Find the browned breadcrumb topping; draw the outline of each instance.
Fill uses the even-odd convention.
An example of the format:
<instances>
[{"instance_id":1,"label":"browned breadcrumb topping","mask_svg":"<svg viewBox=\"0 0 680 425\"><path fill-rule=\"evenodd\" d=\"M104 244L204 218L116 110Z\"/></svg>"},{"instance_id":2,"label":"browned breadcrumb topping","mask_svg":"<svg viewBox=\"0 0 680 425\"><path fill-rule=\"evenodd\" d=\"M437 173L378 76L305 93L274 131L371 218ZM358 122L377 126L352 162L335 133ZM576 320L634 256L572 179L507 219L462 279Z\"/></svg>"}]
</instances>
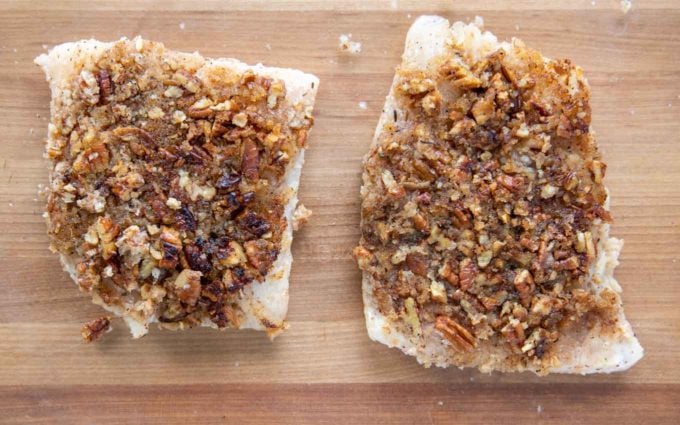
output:
<instances>
[{"instance_id":1,"label":"browned breadcrumb topping","mask_svg":"<svg viewBox=\"0 0 680 425\"><path fill-rule=\"evenodd\" d=\"M449 54L431 71L399 70L394 92L397 112L386 124L365 162L362 215L362 239L354 254L371 285L380 313L400 323L403 331L418 338L425 329L433 329L449 342L455 359L481 348L503 349L508 363L546 365L553 360L552 349L567 326L588 326L594 320L616 321L612 308L617 299L605 290L600 297L588 290L589 270L598 253L598 226L612 220L605 206L607 194L602 180L606 171L590 131L589 91L578 69L567 60L545 61L539 53L515 44L511 55L502 49L479 60L469 59L453 44Z\"/></svg>"},{"instance_id":2,"label":"browned breadcrumb topping","mask_svg":"<svg viewBox=\"0 0 680 425\"><path fill-rule=\"evenodd\" d=\"M191 326L207 321L219 327L238 326L242 316L235 301L241 289L255 281L263 281L278 256L286 224L284 209L288 194L280 191L288 165L305 145L307 133L312 124L311 115L288 102L284 82L247 71L240 73L217 66L200 75L196 72L205 62L195 56L166 51L161 44L138 40L117 42L93 63L84 63L62 97L53 100L53 119L47 153L54 165L48 198L49 230L54 251L77 261L75 272L80 287L114 310L135 305L124 312L144 321L152 317L169 327Z\"/></svg>"},{"instance_id":3,"label":"browned breadcrumb topping","mask_svg":"<svg viewBox=\"0 0 680 425\"><path fill-rule=\"evenodd\" d=\"M84 325L81 330L82 337L84 341L88 343L93 342L99 339L105 333L111 330L110 321L110 317L100 317L89 322Z\"/></svg>"}]
</instances>

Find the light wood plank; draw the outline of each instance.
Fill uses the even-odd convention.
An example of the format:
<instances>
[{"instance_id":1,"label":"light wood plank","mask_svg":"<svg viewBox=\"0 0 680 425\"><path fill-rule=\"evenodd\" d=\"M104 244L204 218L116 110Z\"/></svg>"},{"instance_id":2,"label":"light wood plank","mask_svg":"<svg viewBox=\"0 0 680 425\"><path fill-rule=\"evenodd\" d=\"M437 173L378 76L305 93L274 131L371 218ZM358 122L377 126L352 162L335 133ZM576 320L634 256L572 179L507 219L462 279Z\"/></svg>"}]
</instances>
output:
<instances>
[{"instance_id":1,"label":"light wood plank","mask_svg":"<svg viewBox=\"0 0 680 425\"><path fill-rule=\"evenodd\" d=\"M675 367L680 351L680 165L680 5L676 0L633 1L633 10L624 16L618 0L536 1L303 1L106 1L0 1L0 294L0 422L53 423L205 422L264 423L491 423L496 422L579 423L680 423L680 369ZM360 161L366 152L410 23L423 13L440 13L453 20L483 15L488 28L501 37L518 36L550 57L568 57L584 68L592 87L594 128L608 164L607 182L612 194L613 234L626 240L617 276L624 289L625 310L646 350L646 357L628 373L604 376L482 375L473 371L425 369L406 356L368 340L363 324L359 274L349 254L358 240ZM291 329L271 344L261 333L196 330L180 333L152 331L148 337L133 342L121 324L98 345L81 344L78 325L101 314L62 272L56 258L48 251L38 187L48 179L42 155L50 99L44 77L31 60L48 46L90 36L106 40L138 34L165 42L169 48L303 69L321 77L316 117L301 186L301 197L315 216L295 238L290 310ZM347 32L363 43L363 53L348 57L337 51L337 38ZM368 102L366 111L358 107L359 101Z\"/></svg>"}]
</instances>

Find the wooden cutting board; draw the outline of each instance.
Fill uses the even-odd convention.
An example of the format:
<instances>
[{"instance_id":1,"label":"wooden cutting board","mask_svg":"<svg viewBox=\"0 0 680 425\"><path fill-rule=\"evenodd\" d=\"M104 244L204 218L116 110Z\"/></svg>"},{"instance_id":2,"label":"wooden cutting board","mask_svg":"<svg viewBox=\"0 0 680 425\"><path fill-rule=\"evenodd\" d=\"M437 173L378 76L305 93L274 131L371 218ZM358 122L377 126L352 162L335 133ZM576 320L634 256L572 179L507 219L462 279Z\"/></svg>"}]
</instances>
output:
<instances>
[{"instance_id":1,"label":"wooden cutting board","mask_svg":"<svg viewBox=\"0 0 680 425\"><path fill-rule=\"evenodd\" d=\"M617 0L573 1L399 1L367 2L313 1L211 2L65 1L38 0L22 2L0 1L0 339L0 423L290 423L534 423L680 423L680 183L680 3L672 0L634 1L632 10L624 15ZM415 18L424 13L438 13L454 21L483 15L487 28L504 38L518 36L550 57L567 57L583 67L592 86L594 123L608 167L607 182L612 194L613 234L626 242L616 274L624 289L625 310L647 352L644 359L629 372L600 376L552 376L539 378L530 374L484 375L474 371L423 369L411 358L369 340L365 333L360 295L360 276L349 254L358 239L360 167L402 50L406 31ZM294 68L314 73L322 79L301 187L301 200L315 212L311 221L295 238L288 332L272 343L257 332L218 332L201 328L181 333L154 330L142 340L131 340L121 323L97 345L82 344L79 326L100 313L61 270L56 257L48 251L38 186L46 183L47 173L42 155L48 117L49 93L43 76L31 59L57 43L91 37L108 40L137 35L165 42L169 48ZM363 51L354 57L341 54L337 48L339 35L347 32L363 44Z\"/></svg>"}]
</instances>

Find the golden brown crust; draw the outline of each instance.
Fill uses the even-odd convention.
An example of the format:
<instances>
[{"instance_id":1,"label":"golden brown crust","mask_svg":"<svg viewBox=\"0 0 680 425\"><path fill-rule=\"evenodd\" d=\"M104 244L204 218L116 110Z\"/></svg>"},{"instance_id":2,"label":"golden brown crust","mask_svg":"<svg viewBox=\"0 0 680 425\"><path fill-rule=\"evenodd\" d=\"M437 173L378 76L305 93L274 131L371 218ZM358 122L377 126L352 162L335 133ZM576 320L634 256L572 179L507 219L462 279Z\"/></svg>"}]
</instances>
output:
<instances>
[{"instance_id":1,"label":"golden brown crust","mask_svg":"<svg viewBox=\"0 0 680 425\"><path fill-rule=\"evenodd\" d=\"M126 311L147 321L151 317L176 328L210 321L218 327L238 326L241 314L235 300L241 289L255 281L263 281L279 253L287 224L283 211L288 198L280 191L289 165L306 143L306 135L313 122L310 116L297 117L293 126L283 81L259 75L249 70L239 73L218 67L202 78L196 74L200 64L194 59L167 51L161 44L139 40L121 40L99 54L96 61L84 65L61 89L67 99L60 99L53 110L51 136L47 152L54 166L48 198L49 231L53 249L69 259L76 259L75 272L79 286L116 310L135 302L140 311Z\"/></svg>"},{"instance_id":2,"label":"golden brown crust","mask_svg":"<svg viewBox=\"0 0 680 425\"><path fill-rule=\"evenodd\" d=\"M365 163L362 214L362 239L355 253L381 315L392 318L400 332L418 337L423 329L434 328L452 344L454 364L469 364L475 350L502 352L504 368L547 368L555 362L554 346L569 325L586 328L594 323L615 327L615 299L588 290L588 273L597 255L597 227L612 219L605 207L607 194L602 181L605 169L590 131L589 91L578 68L565 61L547 61L539 54L518 43L474 61L464 55L463 49L453 43L430 70L399 69L394 85L395 120L385 123Z\"/></svg>"}]
</instances>

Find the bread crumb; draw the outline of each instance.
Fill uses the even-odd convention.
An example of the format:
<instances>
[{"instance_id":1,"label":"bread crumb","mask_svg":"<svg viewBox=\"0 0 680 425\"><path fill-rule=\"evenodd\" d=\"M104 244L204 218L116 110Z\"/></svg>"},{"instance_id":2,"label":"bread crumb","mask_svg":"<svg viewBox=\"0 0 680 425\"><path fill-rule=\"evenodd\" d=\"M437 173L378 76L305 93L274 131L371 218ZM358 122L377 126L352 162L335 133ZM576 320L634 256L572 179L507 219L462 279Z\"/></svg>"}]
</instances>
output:
<instances>
[{"instance_id":1,"label":"bread crumb","mask_svg":"<svg viewBox=\"0 0 680 425\"><path fill-rule=\"evenodd\" d=\"M620 1L621 11L624 13L622 14L626 14L631 10L632 6L632 1L630 0L622 0Z\"/></svg>"},{"instance_id":2,"label":"bread crumb","mask_svg":"<svg viewBox=\"0 0 680 425\"><path fill-rule=\"evenodd\" d=\"M293 230L298 231L301 227L303 225L308 221L312 214L312 210L306 208L303 203L299 203L296 208L293 214Z\"/></svg>"},{"instance_id":3,"label":"bread crumb","mask_svg":"<svg viewBox=\"0 0 680 425\"><path fill-rule=\"evenodd\" d=\"M483 29L484 25L484 19L480 16L475 16L473 21L472 23L480 29Z\"/></svg>"},{"instance_id":4,"label":"bread crumb","mask_svg":"<svg viewBox=\"0 0 680 425\"><path fill-rule=\"evenodd\" d=\"M180 22L179 25L180 30L184 30L186 28L186 24L184 22Z\"/></svg>"},{"instance_id":5,"label":"bread crumb","mask_svg":"<svg viewBox=\"0 0 680 425\"><path fill-rule=\"evenodd\" d=\"M367 103L364 101L360 101L358 104L359 108L363 110L366 110L367 108Z\"/></svg>"},{"instance_id":6,"label":"bread crumb","mask_svg":"<svg viewBox=\"0 0 680 425\"><path fill-rule=\"evenodd\" d=\"M543 412L543 408L542 405L539 404L536 409L538 414L541 414Z\"/></svg>"},{"instance_id":7,"label":"bread crumb","mask_svg":"<svg viewBox=\"0 0 680 425\"><path fill-rule=\"evenodd\" d=\"M267 44L266 42L265 47L268 51L271 51L272 49L271 45L268 42Z\"/></svg>"},{"instance_id":8,"label":"bread crumb","mask_svg":"<svg viewBox=\"0 0 680 425\"><path fill-rule=\"evenodd\" d=\"M339 49L342 51L348 52L352 54L357 54L361 52L362 46L361 42L351 41L352 33L349 34L344 34L340 35L339 40Z\"/></svg>"},{"instance_id":9,"label":"bread crumb","mask_svg":"<svg viewBox=\"0 0 680 425\"><path fill-rule=\"evenodd\" d=\"M437 404L440 406L443 406L444 402L440 400L440 402L439 400Z\"/></svg>"}]
</instances>

